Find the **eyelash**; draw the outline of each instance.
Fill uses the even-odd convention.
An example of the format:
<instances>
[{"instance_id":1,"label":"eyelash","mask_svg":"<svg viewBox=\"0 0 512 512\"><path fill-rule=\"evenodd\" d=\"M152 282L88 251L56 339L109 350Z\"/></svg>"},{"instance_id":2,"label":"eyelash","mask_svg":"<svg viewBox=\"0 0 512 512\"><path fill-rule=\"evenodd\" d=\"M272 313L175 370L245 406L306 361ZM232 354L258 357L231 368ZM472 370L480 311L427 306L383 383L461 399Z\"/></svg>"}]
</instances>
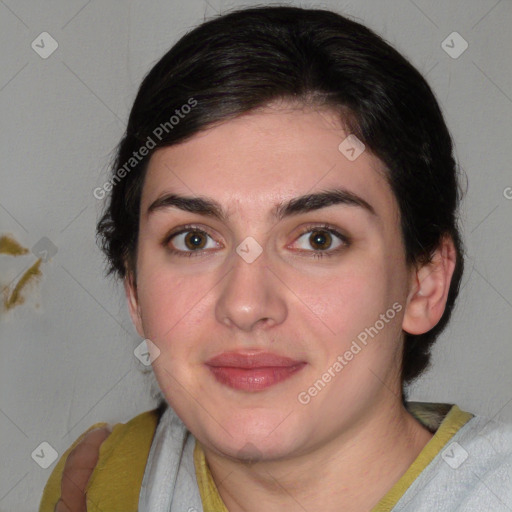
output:
<instances>
[{"instance_id":1,"label":"eyelash","mask_svg":"<svg viewBox=\"0 0 512 512\"><path fill-rule=\"evenodd\" d=\"M348 247L350 244L350 239L346 236L340 233L328 224L313 224L305 227L298 236L298 239L308 232L319 231L325 231L339 238L343 244L343 245L333 250L318 251L313 251L311 257L319 259L326 257L330 257L336 254L342 249ZM189 224L184 226L178 231L166 235L162 241L162 245L172 254L185 257L192 257L201 256L204 251L200 249L196 251L183 251L169 248L168 245L171 240L178 235L192 231L211 237L205 230L199 228L198 226Z\"/></svg>"}]
</instances>

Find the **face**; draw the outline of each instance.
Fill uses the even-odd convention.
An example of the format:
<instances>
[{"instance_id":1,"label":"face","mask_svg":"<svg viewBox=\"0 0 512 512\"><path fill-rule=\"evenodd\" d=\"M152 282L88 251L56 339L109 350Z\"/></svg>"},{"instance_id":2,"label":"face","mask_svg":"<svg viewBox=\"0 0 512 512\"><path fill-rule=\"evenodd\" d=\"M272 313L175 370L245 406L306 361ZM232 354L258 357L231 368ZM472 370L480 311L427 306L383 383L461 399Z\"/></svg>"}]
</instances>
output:
<instances>
[{"instance_id":1,"label":"face","mask_svg":"<svg viewBox=\"0 0 512 512\"><path fill-rule=\"evenodd\" d=\"M340 145L347 137L333 112L281 106L256 111L214 127L178 145L157 150L151 157L142 193L137 262L137 286L126 285L133 320L140 335L150 340L161 352L152 364L160 387L169 403L203 446L229 457L259 456L268 460L306 452L354 428L370 414L377 414L396 402L400 387L399 369L404 309L410 286L410 273L406 265L396 201L384 177L380 161L365 150L354 160L349 140ZM186 200L201 198L201 203Z\"/></svg>"}]
</instances>

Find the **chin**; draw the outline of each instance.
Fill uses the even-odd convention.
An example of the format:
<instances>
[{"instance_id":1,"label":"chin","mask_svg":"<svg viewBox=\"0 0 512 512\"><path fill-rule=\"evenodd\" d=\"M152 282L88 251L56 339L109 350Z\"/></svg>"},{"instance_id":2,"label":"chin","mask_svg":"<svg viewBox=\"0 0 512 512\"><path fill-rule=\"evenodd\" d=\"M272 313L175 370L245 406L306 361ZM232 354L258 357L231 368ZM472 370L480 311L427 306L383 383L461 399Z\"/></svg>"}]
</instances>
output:
<instances>
[{"instance_id":1,"label":"chin","mask_svg":"<svg viewBox=\"0 0 512 512\"><path fill-rule=\"evenodd\" d=\"M257 439L246 437L234 440L232 439L223 439L221 444L215 446L216 451L229 458L249 464L253 464L257 462L277 460L287 456L292 450L292 446L284 446L276 441L271 442L267 439Z\"/></svg>"},{"instance_id":2,"label":"chin","mask_svg":"<svg viewBox=\"0 0 512 512\"><path fill-rule=\"evenodd\" d=\"M215 432L207 432L203 433L208 437L209 444L214 446L216 451L225 456L249 463L253 463L262 460L275 460L286 456L296 448L296 444L300 441L300 434L293 433L296 427L293 423L287 424L290 418L284 420L286 413L277 419L274 413L266 418L259 417L256 421L254 417L250 419L233 418L226 422L220 423L225 427L216 429ZM302 428L302 437L304 431Z\"/></svg>"}]
</instances>

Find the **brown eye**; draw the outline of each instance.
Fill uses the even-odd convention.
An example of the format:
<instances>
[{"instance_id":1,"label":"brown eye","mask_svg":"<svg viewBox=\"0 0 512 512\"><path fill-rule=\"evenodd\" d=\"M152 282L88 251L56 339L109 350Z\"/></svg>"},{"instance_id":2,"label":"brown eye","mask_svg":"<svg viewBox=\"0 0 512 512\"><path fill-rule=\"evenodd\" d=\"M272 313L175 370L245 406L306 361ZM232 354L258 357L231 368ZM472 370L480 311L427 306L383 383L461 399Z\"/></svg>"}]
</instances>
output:
<instances>
[{"instance_id":1,"label":"brown eye","mask_svg":"<svg viewBox=\"0 0 512 512\"><path fill-rule=\"evenodd\" d=\"M206 244L206 237L204 233L197 231L189 231L184 238L184 242L187 248L192 250L197 249L203 249Z\"/></svg>"},{"instance_id":2,"label":"brown eye","mask_svg":"<svg viewBox=\"0 0 512 512\"><path fill-rule=\"evenodd\" d=\"M170 236L165 242L165 246L167 246L172 253L182 255L189 256L197 254L198 255L204 252L208 249L218 248L219 246L207 232L196 228L185 228L180 231Z\"/></svg>"},{"instance_id":3,"label":"brown eye","mask_svg":"<svg viewBox=\"0 0 512 512\"><path fill-rule=\"evenodd\" d=\"M308 241L314 249L324 250L329 249L332 243L332 236L329 232L322 230L316 230L312 231Z\"/></svg>"},{"instance_id":4,"label":"brown eye","mask_svg":"<svg viewBox=\"0 0 512 512\"><path fill-rule=\"evenodd\" d=\"M348 237L340 233L335 229L327 225L308 226L304 230L295 243L301 252L310 253L309 255L315 257L332 256L346 248L350 245L350 241Z\"/></svg>"}]
</instances>

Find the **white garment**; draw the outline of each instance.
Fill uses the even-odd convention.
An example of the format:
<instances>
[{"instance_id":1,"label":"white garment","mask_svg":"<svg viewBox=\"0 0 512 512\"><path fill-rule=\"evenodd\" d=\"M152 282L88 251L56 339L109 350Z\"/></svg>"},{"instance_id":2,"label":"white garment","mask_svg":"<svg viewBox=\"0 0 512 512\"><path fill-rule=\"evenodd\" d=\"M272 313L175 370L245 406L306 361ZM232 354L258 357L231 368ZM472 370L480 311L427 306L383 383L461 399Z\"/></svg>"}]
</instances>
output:
<instances>
[{"instance_id":1,"label":"white garment","mask_svg":"<svg viewBox=\"0 0 512 512\"><path fill-rule=\"evenodd\" d=\"M468 421L450 440L416 479L393 508L391 512L512 512L512 425L505 424L480 416L475 416ZM155 433L144 474L139 501L139 512L203 512L195 471L193 455L196 440L170 407L162 416Z\"/></svg>"},{"instance_id":2,"label":"white garment","mask_svg":"<svg viewBox=\"0 0 512 512\"><path fill-rule=\"evenodd\" d=\"M138 508L139 512L203 512L202 504L195 473L193 455L195 444L195 439L172 409L168 407L161 417L155 432L142 482Z\"/></svg>"},{"instance_id":3,"label":"white garment","mask_svg":"<svg viewBox=\"0 0 512 512\"><path fill-rule=\"evenodd\" d=\"M512 425L506 424L481 416L476 416L471 419L454 435L416 479L393 508L391 512L512 512Z\"/></svg>"}]
</instances>

